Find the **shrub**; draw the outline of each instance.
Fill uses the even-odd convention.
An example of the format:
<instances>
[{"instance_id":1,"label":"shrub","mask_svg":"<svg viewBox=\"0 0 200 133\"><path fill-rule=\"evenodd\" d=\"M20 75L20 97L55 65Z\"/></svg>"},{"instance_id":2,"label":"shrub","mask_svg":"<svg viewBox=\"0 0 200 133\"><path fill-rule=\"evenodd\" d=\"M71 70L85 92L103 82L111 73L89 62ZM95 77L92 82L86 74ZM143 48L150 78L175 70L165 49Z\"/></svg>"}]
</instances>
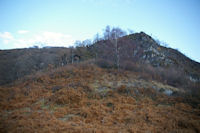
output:
<instances>
[{"instance_id":1,"label":"shrub","mask_svg":"<svg viewBox=\"0 0 200 133\"><path fill-rule=\"evenodd\" d=\"M114 63L108 60L102 59L98 59L96 62L96 63L99 67L106 68L114 68L115 64L114 66Z\"/></svg>"},{"instance_id":2,"label":"shrub","mask_svg":"<svg viewBox=\"0 0 200 133\"><path fill-rule=\"evenodd\" d=\"M49 98L49 101L53 102L53 103L61 105L64 104L80 104L82 95L81 94L81 93L74 89L62 89L60 90L54 94L54 95Z\"/></svg>"}]
</instances>

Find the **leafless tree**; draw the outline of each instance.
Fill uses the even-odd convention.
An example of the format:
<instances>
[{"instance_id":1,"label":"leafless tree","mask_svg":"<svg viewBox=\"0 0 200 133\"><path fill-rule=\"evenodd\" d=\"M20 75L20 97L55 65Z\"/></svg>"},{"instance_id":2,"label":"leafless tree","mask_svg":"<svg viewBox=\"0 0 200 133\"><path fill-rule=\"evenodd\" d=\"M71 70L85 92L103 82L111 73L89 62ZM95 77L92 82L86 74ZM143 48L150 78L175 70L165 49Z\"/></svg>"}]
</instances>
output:
<instances>
[{"instance_id":1,"label":"leafless tree","mask_svg":"<svg viewBox=\"0 0 200 133\"><path fill-rule=\"evenodd\" d=\"M116 62L117 69L119 70L120 66L120 53L119 52L120 48L118 44L118 40L119 38L124 36L125 34L126 36L126 32L121 29L117 27L115 28L113 28L110 35L111 35L110 40L111 38L111 41L114 45L115 50Z\"/></svg>"},{"instance_id":2,"label":"leafless tree","mask_svg":"<svg viewBox=\"0 0 200 133\"><path fill-rule=\"evenodd\" d=\"M72 45L70 48L69 46L71 53L71 64L75 63L74 62L74 47Z\"/></svg>"},{"instance_id":3,"label":"leafless tree","mask_svg":"<svg viewBox=\"0 0 200 133\"><path fill-rule=\"evenodd\" d=\"M87 40L82 41L82 46L90 46L92 43L93 42L89 39L85 39Z\"/></svg>"},{"instance_id":4,"label":"leafless tree","mask_svg":"<svg viewBox=\"0 0 200 133\"><path fill-rule=\"evenodd\" d=\"M75 47L82 47L83 45L81 41L80 40L76 40L74 44Z\"/></svg>"},{"instance_id":5,"label":"leafless tree","mask_svg":"<svg viewBox=\"0 0 200 133\"><path fill-rule=\"evenodd\" d=\"M129 35L134 33L135 32L131 29L128 29L128 33Z\"/></svg>"},{"instance_id":6,"label":"leafless tree","mask_svg":"<svg viewBox=\"0 0 200 133\"><path fill-rule=\"evenodd\" d=\"M109 25L107 26L106 27L104 31L104 40L109 40L111 35L111 30Z\"/></svg>"},{"instance_id":7,"label":"leafless tree","mask_svg":"<svg viewBox=\"0 0 200 133\"><path fill-rule=\"evenodd\" d=\"M98 32L94 37L93 43L98 43L96 42L100 41L100 37Z\"/></svg>"}]
</instances>

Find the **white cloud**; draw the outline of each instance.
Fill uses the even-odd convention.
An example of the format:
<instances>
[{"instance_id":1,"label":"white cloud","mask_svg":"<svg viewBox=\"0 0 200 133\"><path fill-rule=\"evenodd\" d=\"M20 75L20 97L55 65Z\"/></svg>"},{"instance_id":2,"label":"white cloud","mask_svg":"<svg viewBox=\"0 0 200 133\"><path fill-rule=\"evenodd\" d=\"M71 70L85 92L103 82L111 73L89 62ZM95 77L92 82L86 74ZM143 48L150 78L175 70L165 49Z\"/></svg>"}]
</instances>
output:
<instances>
[{"instance_id":1,"label":"white cloud","mask_svg":"<svg viewBox=\"0 0 200 133\"><path fill-rule=\"evenodd\" d=\"M64 46L66 47L72 45L74 42L73 38L69 35L55 32L43 32L39 34L34 36L33 38L28 41L31 43L40 44L46 46Z\"/></svg>"},{"instance_id":2,"label":"white cloud","mask_svg":"<svg viewBox=\"0 0 200 133\"><path fill-rule=\"evenodd\" d=\"M47 44L51 46L58 46L62 45L60 46L65 46L69 44L72 44L74 41L70 35L62 34L63 33L49 32L44 32L40 35L35 36L35 41L42 42Z\"/></svg>"},{"instance_id":3,"label":"white cloud","mask_svg":"<svg viewBox=\"0 0 200 133\"><path fill-rule=\"evenodd\" d=\"M8 44L9 42L9 40L3 40L4 45L5 44Z\"/></svg>"},{"instance_id":4,"label":"white cloud","mask_svg":"<svg viewBox=\"0 0 200 133\"><path fill-rule=\"evenodd\" d=\"M9 32L0 32L0 38L6 40L12 40L13 38L12 34Z\"/></svg>"},{"instance_id":5,"label":"white cloud","mask_svg":"<svg viewBox=\"0 0 200 133\"><path fill-rule=\"evenodd\" d=\"M8 32L0 33L0 37L4 45L7 45L8 47L17 48L25 48L30 47L34 45L36 45L40 47L49 46L62 46L67 47L73 45L75 40L70 35L56 32L50 32L44 31L46 32L40 32L36 34L33 34L28 36L14 37ZM25 33L24 31L23 33Z\"/></svg>"},{"instance_id":6,"label":"white cloud","mask_svg":"<svg viewBox=\"0 0 200 133\"><path fill-rule=\"evenodd\" d=\"M18 33L21 34L25 34L29 32L30 31L24 30L19 30Z\"/></svg>"}]
</instances>

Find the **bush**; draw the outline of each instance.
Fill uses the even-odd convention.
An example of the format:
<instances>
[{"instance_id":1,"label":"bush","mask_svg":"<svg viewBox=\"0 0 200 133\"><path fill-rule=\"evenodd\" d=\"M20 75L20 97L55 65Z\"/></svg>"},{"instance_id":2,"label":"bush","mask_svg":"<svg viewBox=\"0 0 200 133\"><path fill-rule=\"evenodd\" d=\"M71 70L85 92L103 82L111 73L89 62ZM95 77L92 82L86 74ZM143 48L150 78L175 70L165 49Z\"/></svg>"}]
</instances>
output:
<instances>
[{"instance_id":1,"label":"bush","mask_svg":"<svg viewBox=\"0 0 200 133\"><path fill-rule=\"evenodd\" d=\"M184 88L188 87L189 84L191 84L190 86L194 83L190 83L189 79L188 79L186 74L183 71L173 67L167 68L154 67L148 64L142 63L136 63L129 61L125 61L121 63L121 67L122 69L137 72L139 74L140 78L147 80L152 80L150 79L156 80L165 84L167 84L176 87L180 87Z\"/></svg>"},{"instance_id":2,"label":"bush","mask_svg":"<svg viewBox=\"0 0 200 133\"><path fill-rule=\"evenodd\" d=\"M138 72L139 71L138 68L137 64L134 63L130 61L124 61L121 65L122 69L130 71L133 71Z\"/></svg>"},{"instance_id":3,"label":"bush","mask_svg":"<svg viewBox=\"0 0 200 133\"><path fill-rule=\"evenodd\" d=\"M114 63L108 60L102 59L98 59L96 62L97 65L102 68L115 68L115 67Z\"/></svg>"},{"instance_id":4,"label":"bush","mask_svg":"<svg viewBox=\"0 0 200 133\"><path fill-rule=\"evenodd\" d=\"M49 98L49 101L54 102L52 103L60 105L67 104L78 104L78 105L80 104L82 95L81 94L78 90L72 89L63 89L65 88L62 89L57 92L52 96Z\"/></svg>"}]
</instances>

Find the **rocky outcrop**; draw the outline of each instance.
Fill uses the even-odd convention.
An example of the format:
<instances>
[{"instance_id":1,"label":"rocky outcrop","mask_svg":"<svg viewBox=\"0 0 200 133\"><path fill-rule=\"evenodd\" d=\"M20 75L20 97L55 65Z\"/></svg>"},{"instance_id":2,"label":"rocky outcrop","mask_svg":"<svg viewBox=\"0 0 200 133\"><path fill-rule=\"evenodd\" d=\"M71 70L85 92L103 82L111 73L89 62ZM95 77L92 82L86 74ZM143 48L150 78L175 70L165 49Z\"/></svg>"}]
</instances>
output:
<instances>
[{"instance_id":1,"label":"rocky outcrop","mask_svg":"<svg viewBox=\"0 0 200 133\"><path fill-rule=\"evenodd\" d=\"M190 79L196 81L200 79L200 63L194 61L189 58L177 50L171 48L167 48L158 44L152 37L148 35L143 32L139 33L138 33L127 36L121 39L129 40L127 39L131 40L128 42L133 44L131 45L135 45L132 51L133 58L137 58L140 62L145 62L155 67L161 67L166 68L171 67L175 67L182 70L190 76ZM124 45L126 44L121 44Z\"/></svg>"}]
</instances>

